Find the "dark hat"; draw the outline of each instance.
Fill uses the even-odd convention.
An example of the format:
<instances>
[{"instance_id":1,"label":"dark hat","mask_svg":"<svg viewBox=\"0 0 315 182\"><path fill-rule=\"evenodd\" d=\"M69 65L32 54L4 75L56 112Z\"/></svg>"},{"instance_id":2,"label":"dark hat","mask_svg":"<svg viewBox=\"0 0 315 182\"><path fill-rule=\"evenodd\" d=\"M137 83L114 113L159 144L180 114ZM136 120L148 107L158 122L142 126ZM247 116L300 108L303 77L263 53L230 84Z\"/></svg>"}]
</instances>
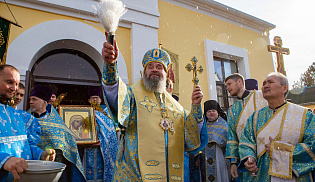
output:
<instances>
[{"instance_id":1,"label":"dark hat","mask_svg":"<svg viewBox=\"0 0 315 182\"><path fill-rule=\"evenodd\" d=\"M48 87L52 90L53 94L57 95L58 88L56 88L58 87L52 84L49 84Z\"/></svg>"},{"instance_id":2,"label":"dark hat","mask_svg":"<svg viewBox=\"0 0 315 182\"><path fill-rule=\"evenodd\" d=\"M255 79L246 79L245 82L245 86L246 90L258 90L258 81Z\"/></svg>"},{"instance_id":3,"label":"dark hat","mask_svg":"<svg viewBox=\"0 0 315 182\"><path fill-rule=\"evenodd\" d=\"M222 110L218 102L214 100L209 100L205 102L204 105L204 112L205 114L208 110L212 110L213 109L218 111L219 113L219 110Z\"/></svg>"},{"instance_id":4,"label":"dark hat","mask_svg":"<svg viewBox=\"0 0 315 182\"><path fill-rule=\"evenodd\" d=\"M43 100L48 102L50 99L52 95L52 91L49 87L42 85L35 85L35 86L31 94L31 96L35 96L39 98L43 99Z\"/></svg>"},{"instance_id":5,"label":"dark hat","mask_svg":"<svg viewBox=\"0 0 315 182\"><path fill-rule=\"evenodd\" d=\"M100 87L90 87L88 90L88 97L90 98L92 96L99 96L101 99L102 94L102 91Z\"/></svg>"},{"instance_id":6,"label":"dark hat","mask_svg":"<svg viewBox=\"0 0 315 182\"><path fill-rule=\"evenodd\" d=\"M205 117L208 110L217 110L217 111L219 115L220 116L225 120L227 120L226 115L223 110L220 106L218 102L214 100L209 100L205 102L204 105L204 111Z\"/></svg>"}]
</instances>

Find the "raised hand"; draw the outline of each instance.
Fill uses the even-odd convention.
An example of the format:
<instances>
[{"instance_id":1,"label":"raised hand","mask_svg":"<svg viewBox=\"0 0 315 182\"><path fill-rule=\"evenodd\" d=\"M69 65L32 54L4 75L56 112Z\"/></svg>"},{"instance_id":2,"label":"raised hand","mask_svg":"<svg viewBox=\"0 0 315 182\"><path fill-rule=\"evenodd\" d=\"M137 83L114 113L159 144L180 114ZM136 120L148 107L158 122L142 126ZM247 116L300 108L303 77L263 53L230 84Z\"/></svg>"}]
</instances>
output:
<instances>
[{"instance_id":1,"label":"raised hand","mask_svg":"<svg viewBox=\"0 0 315 182\"><path fill-rule=\"evenodd\" d=\"M203 94L200 86L198 85L197 84L193 90L192 95L192 103L195 104L200 104L203 97Z\"/></svg>"},{"instance_id":2,"label":"raised hand","mask_svg":"<svg viewBox=\"0 0 315 182\"><path fill-rule=\"evenodd\" d=\"M112 63L116 62L116 61L118 57L119 50L115 39L114 42L114 46L112 45L108 42L104 42L103 45L102 52L102 56L105 62L108 63ZM108 34L109 33L105 32L106 38L107 39Z\"/></svg>"}]
</instances>

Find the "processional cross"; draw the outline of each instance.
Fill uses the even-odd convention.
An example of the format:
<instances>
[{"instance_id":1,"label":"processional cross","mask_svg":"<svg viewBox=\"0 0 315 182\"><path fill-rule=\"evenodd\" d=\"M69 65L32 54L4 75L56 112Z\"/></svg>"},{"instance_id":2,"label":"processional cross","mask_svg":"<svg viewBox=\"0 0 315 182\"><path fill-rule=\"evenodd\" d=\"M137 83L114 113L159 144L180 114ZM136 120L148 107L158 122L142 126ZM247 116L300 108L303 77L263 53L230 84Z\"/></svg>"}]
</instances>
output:
<instances>
[{"instance_id":1,"label":"processional cross","mask_svg":"<svg viewBox=\"0 0 315 182\"><path fill-rule=\"evenodd\" d=\"M274 37L274 42L275 46L269 45L268 46L268 51L271 52L276 52L277 60L277 72L279 72L285 75L286 75L286 72L284 68L283 54L288 55L290 54L290 52L288 48L282 48L282 41L281 37L277 36Z\"/></svg>"},{"instance_id":2,"label":"processional cross","mask_svg":"<svg viewBox=\"0 0 315 182\"><path fill-rule=\"evenodd\" d=\"M200 74L203 72L203 68L200 64L199 68L197 68L197 63L198 61L195 56L191 59L192 64L190 64L190 63L185 66L185 67L188 72L193 71L193 77L192 81L194 84L194 88L196 84L197 86L199 82L199 79L197 77L197 72L201 73Z\"/></svg>"}]
</instances>

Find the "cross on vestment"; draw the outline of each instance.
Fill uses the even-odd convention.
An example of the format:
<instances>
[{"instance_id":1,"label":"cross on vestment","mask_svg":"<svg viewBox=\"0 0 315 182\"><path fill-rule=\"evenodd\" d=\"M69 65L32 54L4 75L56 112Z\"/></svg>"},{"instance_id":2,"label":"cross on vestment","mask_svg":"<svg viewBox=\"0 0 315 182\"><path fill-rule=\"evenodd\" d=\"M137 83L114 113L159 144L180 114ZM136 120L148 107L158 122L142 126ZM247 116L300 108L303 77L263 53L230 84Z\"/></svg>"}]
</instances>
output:
<instances>
[{"instance_id":1,"label":"cross on vestment","mask_svg":"<svg viewBox=\"0 0 315 182\"><path fill-rule=\"evenodd\" d=\"M281 37L277 36L274 37L274 42L275 46L269 45L268 46L268 52L275 52L277 57L277 72L279 72L285 75L286 77L286 72L284 68L283 54L288 55L290 54L290 52L288 48L282 48L282 41Z\"/></svg>"},{"instance_id":2,"label":"cross on vestment","mask_svg":"<svg viewBox=\"0 0 315 182\"><path fill-rule=\"evenodd\" d=\"M264 144L264 138L259 138L258 141L258 145L263 144Z\"/></svg>"},{"instance_id":3,"label":"cross on vestment","mask_svg":"<svg viewBox=\"0 0 315 182\"><path fill-rule=\"evenodd\" d=\"M246 123L244 123L239 126L241 131L244 131L242 130L246 127Z\"/></svg>"},{"instance_id":4,"label":"cross on vestment","mask_svg":"<svg viewBox=\"0 0 315 182\"><path fill-rule=\"evenodd\" d=\"M18 131L19 130L16 130L12 127L11 126L11 131L15 136L16 134Z\"/></svg>"},{"instance_id":5,"label":"cross on vestment","mask_svg":"<svg viewBox=\"0 0 315 182\"><path fill-rule=\"evenodd\" d=\"M23 151L23 149L22 151L18 145L17 147L16 154L18 154L18 156L21 156L21 154Z\"/></svg>"},{"instance_id":6,"label":"cross on vestment","mask_svg":"<svg viewBox=\"0 0 315 182\"><path fill-rule=\"evenodd\" d=\"M4 124L3 125L4 127L5 125L7 122L7 121L1 118L0 119L0 123Z\"/></svg>"},{"instance_id":7,"label":"cross on vestment","mask_svg":"<svg viewBox=\"0 0 315 182\"><path fill-rule=\"evenodd\" d=\"M5 142L4 145L7 145L10 150L11 148L11 144L15 143L13 142Z\"/></svg>"},{"instance_id":8,"label":"cross on vestment","mask_svg":"<svg viewBox=\"0 0 315 182\"><path fill-rule=\"evenodd\" d=\"M203 72L203 68L200 64L199 68L197 68L197 63L198 61L195 56L191 59L192 64L190 64L190 63L185 66L185 67L188 72L193 71L193 77L192 81L194 84L194 88L196 84L197 86L199 82L199 79L197 77L197 72L201 73L200 74Z\"/></svg>"}]
</instances>

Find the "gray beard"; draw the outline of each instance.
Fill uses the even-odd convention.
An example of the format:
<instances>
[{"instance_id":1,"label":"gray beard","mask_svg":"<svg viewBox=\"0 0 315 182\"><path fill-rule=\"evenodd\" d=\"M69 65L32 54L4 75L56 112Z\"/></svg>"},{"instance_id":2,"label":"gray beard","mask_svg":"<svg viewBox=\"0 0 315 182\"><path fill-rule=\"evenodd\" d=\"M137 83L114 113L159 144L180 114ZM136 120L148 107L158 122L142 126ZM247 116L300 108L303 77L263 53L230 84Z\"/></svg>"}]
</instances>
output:
<instances>
[{"instance_id":1,"label":"gray beard","mask_svg":"<svg viewBox=\"0 0 315 182\"><path fill-rule=\"evenodd\" d=\"M163 93L165 91L166 87L166 74L162 74L164 75L158 79L154 79L148 78L148 77L144 72L143 82L145 87L148 91L153 92Z\"/></svg>"},{"instance_id":2,"label":"gray beard","mask_svg":"<svg viewBox=\"0 0 315 182\"><path fill-rule=\"evenodd\" d=\"M32 112L36 112L36 108L32 108L31 106L30 111Z\"/></svg>"}]
</instances>

